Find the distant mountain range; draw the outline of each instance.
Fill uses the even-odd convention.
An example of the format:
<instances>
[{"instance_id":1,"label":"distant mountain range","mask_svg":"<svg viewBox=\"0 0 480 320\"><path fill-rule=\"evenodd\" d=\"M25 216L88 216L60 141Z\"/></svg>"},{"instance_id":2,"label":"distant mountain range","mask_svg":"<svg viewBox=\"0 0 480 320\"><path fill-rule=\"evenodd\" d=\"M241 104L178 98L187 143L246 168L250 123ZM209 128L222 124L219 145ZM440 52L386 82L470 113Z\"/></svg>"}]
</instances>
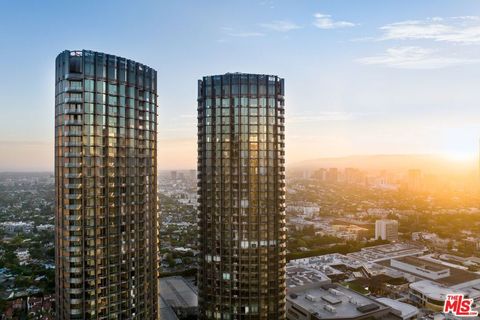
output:
<instances>
[{"instance_id":1,"label":"distant mountain range","mask_svg":"<svg viewBox=\"0 0 480 320\"><path fill-rule=\"evenodd\" d=\"M405 171L411 169L419 169L426 173L465 173L474 171L478 168L474 161L463 161L450 159L438 155L424 154L390 154L384 155L380 154L378 155L356 155L341 157L330 157L308 160L286 165L289 170L303 169L306 170L314 170L320 168L328 168L335 167L340 169L350 167L370 171L379 171L383 170L392 171Z\"/></svg>"}]
</instances>

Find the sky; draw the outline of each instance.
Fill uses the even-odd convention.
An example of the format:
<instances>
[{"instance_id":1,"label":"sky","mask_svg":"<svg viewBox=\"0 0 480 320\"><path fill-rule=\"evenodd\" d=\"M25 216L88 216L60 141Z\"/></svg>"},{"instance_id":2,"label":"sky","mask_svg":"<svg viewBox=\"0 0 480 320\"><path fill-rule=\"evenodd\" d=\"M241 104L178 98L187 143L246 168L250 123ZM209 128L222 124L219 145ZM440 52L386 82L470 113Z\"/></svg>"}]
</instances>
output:
<instances>
[{"instance_id":1,"label":"sky","mask_svg":"<svg viewBox=\"0 0 480 320\"><path fill-rule=\"evenodd\" d=\"M480 1L476 0L342 0L140 1L105 0L101 1L0 1L0 171L53 171L54 107L54 59L62 50L87 49L118 55L149 65L158 71L159 116L158 127L158 153L159 169L187 169L196 167L196 112L197 80L206 75L240 72L272 74L285 78L286 102L286 165L314 158L363 154L439 154L455 158L474 158L478 152L480 132Z\"/></svg>"}]
</instances>

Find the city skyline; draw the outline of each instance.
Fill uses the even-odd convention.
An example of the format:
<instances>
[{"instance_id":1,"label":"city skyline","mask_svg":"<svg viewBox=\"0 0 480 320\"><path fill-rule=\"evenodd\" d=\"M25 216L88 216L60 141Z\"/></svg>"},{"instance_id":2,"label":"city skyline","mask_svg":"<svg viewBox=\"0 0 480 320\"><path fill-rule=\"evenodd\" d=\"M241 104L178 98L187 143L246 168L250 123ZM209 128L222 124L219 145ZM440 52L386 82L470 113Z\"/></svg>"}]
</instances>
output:
<instances>
[{"instance_id":1,"label":"city skyline","mask_svg":"<svg viewBox=\"0 0 480 320\"><path fill-rule=\"evenodd\" d=\"M203 5L192 1L186 4L147 2L151 9L146 12L126 6L86 2L79 6L73 3L63 4L61 11L52 3L4 3L0 14L4 40L0 46L0 68L11 77L0 80L0 93L2 97L0 127L0 171L53 171L52 94L52 58L65 47L97 50L143 61L159 70L159 169L186 169L195 167L195 109L196 81L201 75L231 72L273 73L285 78L290 89L286 148L287 152L287 165L319 157L359 154L438 154L456 159L473 160L478 153L479 124L474 122L480 114L476 104L480 97L474 85L480 64L475 57L479 52L480 3L473 1L437 1L434 6L426 2L414 4L391 0L382 8L374 1L343 1L302 1L297 3L270 1L250 1L229 5L216 1ZM125 24L115 17L127 15L126 10L137 22ZM63 12L74 12L84 18L78 23L70 23L70 15ZM20 119L30 130L21 130L11 118ZM60 30L48 22L55 19L65 26ZM29 97L21 92L26 85L29 89ZM207 12L217 18L209 20ZM16 30L14 35L7 30Z\"/></svg>"}]
</instances>

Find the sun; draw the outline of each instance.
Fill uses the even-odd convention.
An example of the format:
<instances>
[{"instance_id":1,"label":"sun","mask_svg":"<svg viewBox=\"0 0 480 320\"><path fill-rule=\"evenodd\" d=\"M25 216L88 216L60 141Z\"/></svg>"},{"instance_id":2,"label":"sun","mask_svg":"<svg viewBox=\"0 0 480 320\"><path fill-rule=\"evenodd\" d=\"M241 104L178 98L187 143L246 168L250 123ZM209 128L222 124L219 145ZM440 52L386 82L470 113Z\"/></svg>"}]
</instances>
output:
<instances>
[{"instance_id":1,"label":"sun","mask_svg":"<svg viewBox=\"0 0 480 320\"><path fill-rule=\"evenodd\" d=\"M473 152L457 151L449 150L451 151L444 152L443 151L442 156L449 160L457 162L472 162L478 160L478 155Z\"/></svg>"}]
</instances>

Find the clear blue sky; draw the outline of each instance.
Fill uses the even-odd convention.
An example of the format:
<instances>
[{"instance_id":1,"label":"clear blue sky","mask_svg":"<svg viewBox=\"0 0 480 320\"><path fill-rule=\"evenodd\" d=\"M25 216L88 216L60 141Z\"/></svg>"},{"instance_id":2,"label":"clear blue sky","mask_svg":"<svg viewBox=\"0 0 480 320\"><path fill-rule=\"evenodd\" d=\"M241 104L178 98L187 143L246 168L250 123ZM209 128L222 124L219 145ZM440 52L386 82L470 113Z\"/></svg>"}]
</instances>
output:
<instances>
[{"instance_id":1,"label":"clear blue sky","mask_svg":"<svg viewBox=\"0 0 480 320\"><path fill-rule=\"evenodd\" d=\"M349 0L165 1L0 1L0 170L53 170L54 66L55 56L65 49L90 49L122 56L150 65L158 71L159 113L159 169L194 168L196 159L196 97L197 79L204 75L237 71L244 72L278 74L286 79L287 163L325 156L390 153L442 153L460 157L471 156L477 151L480 129L480 1L474 0Z\"/></svg>"}]
</instances>

